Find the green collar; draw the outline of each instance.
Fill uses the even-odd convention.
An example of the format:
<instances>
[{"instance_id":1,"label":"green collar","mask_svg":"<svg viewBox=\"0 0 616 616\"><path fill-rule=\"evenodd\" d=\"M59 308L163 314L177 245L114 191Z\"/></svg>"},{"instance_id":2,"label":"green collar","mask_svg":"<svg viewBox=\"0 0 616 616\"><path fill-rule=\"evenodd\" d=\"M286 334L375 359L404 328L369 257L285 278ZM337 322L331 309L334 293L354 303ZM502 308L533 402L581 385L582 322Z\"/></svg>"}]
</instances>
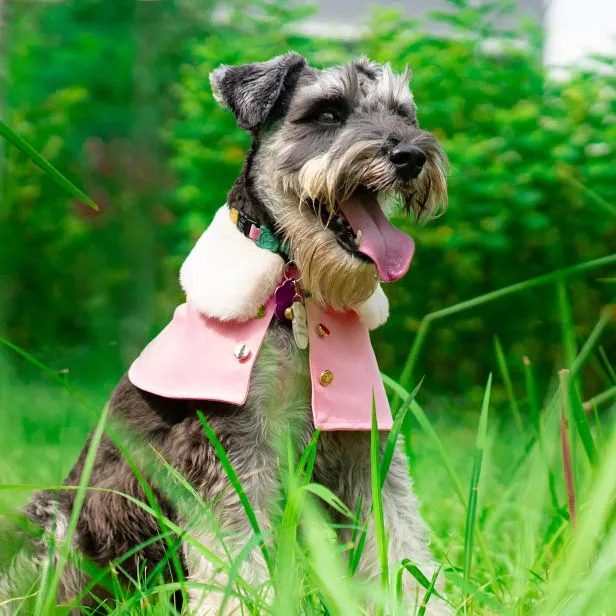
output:
<instances>
[{"instance_id":1,"label":"green collar","mask_svg":"<svg viewBox=\"0 0 616 616\"><path fill-rule=\"evenodd\" d=\"M288 244L280 242L271 230L264 225L260 225L240 211L235 208L231 207L229 211L230 218L233 223L244 236L254 241L258 247L272 252L279 255L287 262L290 260L290 252Z\"/></svg>"}]
</instances>

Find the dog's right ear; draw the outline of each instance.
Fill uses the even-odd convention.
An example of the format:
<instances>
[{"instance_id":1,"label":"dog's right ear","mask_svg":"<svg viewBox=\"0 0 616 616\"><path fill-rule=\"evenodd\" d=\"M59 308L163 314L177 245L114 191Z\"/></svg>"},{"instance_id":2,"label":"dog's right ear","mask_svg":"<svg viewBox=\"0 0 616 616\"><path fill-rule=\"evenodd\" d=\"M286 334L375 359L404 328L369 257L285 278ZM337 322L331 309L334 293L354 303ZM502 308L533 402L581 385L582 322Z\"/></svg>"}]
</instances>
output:
<instances>
[{"instance_id":1,"label":"dog's right ear","mask_svg":"<svg viewBox=\"0 0 616 616\"><path fill-rule=\"evenodd\" d=\"M229 108L234 114L240 127L250 131L255 131L263 125L275 104L292 77L298 74L306 64L305 58L297 53L291 52L284 55L278 56L268 61L234 66L222 65L210 74L210 81L214 96L221 105Z\"/></svg>"}]
</instances>

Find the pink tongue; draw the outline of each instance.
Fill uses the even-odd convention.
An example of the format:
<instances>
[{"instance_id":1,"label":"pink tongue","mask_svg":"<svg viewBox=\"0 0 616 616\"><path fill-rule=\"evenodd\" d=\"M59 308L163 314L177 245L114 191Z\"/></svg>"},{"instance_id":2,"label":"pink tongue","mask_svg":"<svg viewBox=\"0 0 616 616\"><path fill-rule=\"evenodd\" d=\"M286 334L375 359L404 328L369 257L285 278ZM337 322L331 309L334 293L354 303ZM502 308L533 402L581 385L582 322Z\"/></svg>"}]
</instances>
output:
<instances>
[{"instance_id":1,"label":"pink tongue","mask_svg":"<svg viewBox=\"0 0 616 616\"><path fill-rule=\"evenodd\" d=\"M381 280L385 282L392 282L401 278L408 271L414 252L414 242L412 238L394 226L388 221L379 204L375 193L367 192L357 192L348 200L341 204L341 210L355 233L361 230L363 234L358 250L372 260L375 264Z\"/></svg>"}]
</instances>

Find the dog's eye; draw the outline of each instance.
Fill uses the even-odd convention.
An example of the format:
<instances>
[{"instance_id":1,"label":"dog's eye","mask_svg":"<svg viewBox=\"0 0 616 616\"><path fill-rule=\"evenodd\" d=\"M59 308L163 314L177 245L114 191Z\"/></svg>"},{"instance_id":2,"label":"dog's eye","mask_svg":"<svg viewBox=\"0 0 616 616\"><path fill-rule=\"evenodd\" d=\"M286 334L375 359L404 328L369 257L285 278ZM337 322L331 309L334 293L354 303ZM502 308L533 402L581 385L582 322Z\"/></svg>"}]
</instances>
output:
<instances>
[{"instance_id":1,"label":"dog's eye","mask_svg":"<svg viewBox=\"0 0 616 616\"><path fill-rule=\"evenodd\" d=\"M341 119L340 115L333 111L329 110L321 112L318 116L317 119L320 123L333 125L336 124L340 124L342 120Z\"/></svg>"}]
</instances>

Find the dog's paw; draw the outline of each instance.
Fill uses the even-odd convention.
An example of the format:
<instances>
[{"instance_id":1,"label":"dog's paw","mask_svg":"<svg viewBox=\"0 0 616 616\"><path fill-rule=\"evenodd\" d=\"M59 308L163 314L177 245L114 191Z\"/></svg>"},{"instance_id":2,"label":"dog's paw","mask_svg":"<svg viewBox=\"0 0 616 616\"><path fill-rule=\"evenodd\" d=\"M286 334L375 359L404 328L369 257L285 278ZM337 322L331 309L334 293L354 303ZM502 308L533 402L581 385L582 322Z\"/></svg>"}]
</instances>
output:
<instances>
[{"instance_id":1,"label":"dog's paw","mask_svg":"<svg viewBox=\"0 0 616 616\"><path fill-rule=\"evenodd\" d=\"M358 307L356 311L361 318L363 323L371 330L378 328L387 321L389 314L389 304L388 299L383 290L380 284L379 284L373 294L364 302Z\"/></svg>"}]
</instances>

